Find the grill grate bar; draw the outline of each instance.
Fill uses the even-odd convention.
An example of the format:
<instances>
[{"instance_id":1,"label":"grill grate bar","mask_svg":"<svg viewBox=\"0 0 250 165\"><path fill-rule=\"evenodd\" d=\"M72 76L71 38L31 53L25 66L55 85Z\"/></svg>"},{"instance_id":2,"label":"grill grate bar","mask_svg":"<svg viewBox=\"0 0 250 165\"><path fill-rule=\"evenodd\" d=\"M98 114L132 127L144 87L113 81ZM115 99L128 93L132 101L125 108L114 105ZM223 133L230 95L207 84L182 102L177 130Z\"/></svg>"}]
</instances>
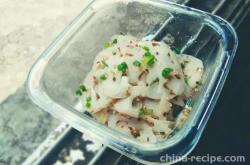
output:
<instances>
[{"instance_id":1,"label":"grill grate bar","mask_svg":"<svg viewBox=\"0 0 250 165\"><path fill-rule=\"evenodd\" d=\"M231 23L235 26L233 27L237 28L247 15L250 10L250 1L248 1L245 5L244 3L244 7L241 8L236 15L236 17L231 20Z\"/></svg>"},{"instance_id":2,"label":"grill grate bar","mask_svg":"<svg viewBox=\"0 0 250 165\"><path fill-rule=\"evenodd\" d=\"M222 17L226 19L230 19L228 18L232 17L233 12L237 10L236 9L241 7L245 0L231 0L231 3L225 3L225 4L217 14Z\"/></svg>"},{"instance_id":3,"label":"grill grate bar","mask_svg":"<svg viewBox=\"0 0 250 165\"><path fill-rule=\"evenodd\" d=\"M220 10L224 4L225 4L227 0L221 0L219 4L218 3L216 7L215 5L215 7L211 13L214 14L216 14L218 10Z\"/></svg>"},{"instance_id":4,"label":"grill grate bar","mask_svg":"<svg viewBox=\"0 0 250 165\"><path fill-rule=\"evenodd\" d=\"M218 0L201 1L193 0L189 0L189 1L186 5L191 7L199 9L204 11L209 12L213 14L217 12L226 2L228 0L222 0L218 1Z\"/></svg>"}]
</instances>

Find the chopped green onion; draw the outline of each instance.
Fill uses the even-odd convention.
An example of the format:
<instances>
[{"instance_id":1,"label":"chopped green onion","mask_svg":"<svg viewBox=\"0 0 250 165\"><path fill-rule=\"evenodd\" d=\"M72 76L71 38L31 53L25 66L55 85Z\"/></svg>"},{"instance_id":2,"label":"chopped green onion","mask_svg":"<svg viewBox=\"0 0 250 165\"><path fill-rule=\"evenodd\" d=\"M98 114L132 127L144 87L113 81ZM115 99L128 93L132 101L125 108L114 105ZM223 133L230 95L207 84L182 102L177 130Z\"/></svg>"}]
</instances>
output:
<instances>
[{"instance_id":1,"label":"chopped green onion","mask_svg":"<svg viewBox=\"0 0 250 165\"><path fill-rule=\"evenodd\" d=\"M148 51L144 53L144 56L149 57L150 56L154 56Z\"/></svg>"},{"instance_id":2,"label":"chopped green onion","mask_svg":"<svg viewBox=\"0 0 250 165\"><path fill-rule=\"evenodd\" d=\"M197 81L196 84L196 85L200 85L198 86L202 85L202 82L201 81Z\"/></svg>"},{"instance_id":3,"label":"chopped green onion","mask_svg":"<svg viewBox=\"0 0 250 165\"><path fill-rule=\"evenodd\" d=\"M141 110L140 108L139 115L139 116L143 116L144 114L143 107Z\"/></svg>"},{"instance_id":4,"label":"chopped green onion","mask_svg":"<svg viewBox=\"0 0 250 165\"><path fill-rule=\"evenodd\" d=\"M143 57L143 63L151 67L153 66L155 62L155 58L150 52L146 52Z\"/></svg>"},{"instance_id":5,"label":"chopped green onion","mask_svg":"<svg viewBox=\"0 0 250 165\"><path fill-rule=\"evenodd\" d=\"M90 108L91 106L91 99L92 101L91 97L87 97L86 100L86 104L85 104L87 108Z\"/></svg>"},{"instance_id":6,"label":"chopped green onion","mask_svg":"<svg viewBox=\"0 0 250 165\"><path fill-rule=\"evenodd\" d=\"M187 75L184 75L184 80L187 85L188 85L188 79Z\"/></svg>"},{"instance_id":7,"label":"chopped green onion","mask_svg":"<svg viewBox=\"0 0 250 165\"><path fill-rule=\"evenodd\" d=\"M122 63L118 65L118 71L120 71L124 73L125 73L125 72L128 67L126 63L124 62L122 62Z\"/></svg>"},{"instance_id":8,"label":"chopped green onion","mask_svg":"<svg viewBox=\"0 0 250 165\"><path fill-rule=\"evenodd\" d=\"M78 90L77 89L75 93L77 96L81 96L82 94L81 90L79 89Z\"/></svg>"},{"instance_id":9,"label":"chopped green onion","mask_svg":"<svg viewBox=\"0 0 250 165\"><path fill-rule=\"evenodd\" d=\"M113 44L117 44L118 40L116 39L114 39L112 43Z\"/></svg>"},{"instance_id":10,"label":"chopped green onion","mask_svg":"<svg viewBox=\"0 0 250 165\"><path fill-rule=\"evenodd\" d=\"M185 68L185 64L181 63L181 68L184 69Z\"/></svg>"},{"instance_id":11,"label":"chopped green onion","mask_svg":"<svg viewBox=\"0 0 250 165\"><path fill-rule=\"evenodd\" d=\"M145 107L143 108L141 108L139 112L139 116L142 116L151 115L149 116L153 115L153 109L148 109Z\"/></svg>"},{"instance_id":12,"label":"chopped green onion","mask_svg":"<svg viewBox=\"0 0 250 165\"><path fill-rule=\"evenodd\" d=\"M87 97L86 100L86 101L90 102L92 100L91 97Z\"/></svg>"},{"instance_id":13,"label":"chopped green onion","mask_svg":"<svg viewBox=\"0 0 250 165\"><path fill-rule=\"evenodd\" d=\"M143 46L145 47L141 47L147 52L149 52L149 47Z\"/></svg>"},{"instance_id":14,"label":"chopped green onion","mask_svg":"<svg viewBox=\"0 0 250 165\"><path fill-rule=\"evenodd\" d=\"M111 46L109 42L105 42L107 43L104 43L104 48L109 48Z\"/></svg>"},{"instance_id":15,"label":"chopped green onion","mask_svg":"<svg viewBox=\"0 0 250 165\"><path fill-rule=\"evenodd\" d=\"M156 79L152 81L150 85L152 85L158 82L159 82L159 78L157 77Z\"/></svg>"},{"instance_id":16,"label":"chopped green onion","mask_svg":"<svg viewBox=\"0 0 250 165\"><path fill-rule=\"evenodd\" d=\"M81 96L83 92L86 92L87 90L87 88L82 84L80 85L78 91L77 89L75 93L77 96Z\"/></svg>"},{"instance_id":17,"label":"chopped green onion","mask_svg":"<svg viewBox=\"0 0 250 165\"><path fill-rule=\"evenodd\" d=\"M111 44L108 42L104 43L104 48L108 48L112 46L112 44L116 44L117 44L118 40L116 39L115 39L111 42L113 43Z\"/></svg>"},{"instance_id":18,"label":"chopped green onion","mask_svg":"<svg viewBox=\"0 0 250 165\"><path fill-rule=\"evenodd\" d=\"M170 75L170 73L174 70L171 68L166 68L162 70L162 75L166 80Z\"/></svg>"},{"instance_id":19,"label":"chopped green onion","mask_svg":"<svg viewBox=\"0 0 250 165\"><path fill-rule=\"evenodd\" d=\"M145 47L141 47L146 51L144 54L143 59L143 63L148 66L152 67L154 65L155 61L155 57L154 56L150 51L148 47L144 46Z\"/></svg>"},{"instance_id":20,"label":"chopped green onion","mask_svg":"<svg viewBox=\"0 0 250 165\"><path fill-rule=\"evenodd\" d=\"M153 115L153 109L147 109L145 115Z\"/></svg>"},{"instance_id":21,"label":"chopped green onion","mask_svg":"<svg viewBox=\"0 0 250 165\"><path fill-rule=\"evenodd\" d=\"M108 67L109 66L104 59L103 61L102 59L102 64L106 67Z\"/></svg>"},{"instance_id":22,"label":"chopped green onion","mask_svg":"<svg viewBox=\"0 0 250 165\"><path fill-rule=\"evenodd\" d=\"M119 32L121 33L119 34L124 36L125 34L123 32Z\"/></svg>"},{"instance_id":23,"label":"chopped green onion","mask_svg":"<svg viewBox=\"0 0 250 165\"><path fill-rule=\"evenodd\" d=\"M178 48L174 48L172 49L176 54L180 54L181 52L182 51Z\"/></svg>"},{"instance_id":24,"label":"chopped green onion","mask_svg":"<svg viewBox=\"0 0 250 165\"><path fill-rule=\"evenodd\" d=\"M133 63L134 66L139 67L141 66L141 62L140 62L137 60L136 59Z\"/></svg>"},{"instance_id":25,"label":"chopped green onion","mask_svg":"<svg viewBox=\"0 0 250 165\"><path fill-rule=\"evenodd\" d=\"M147 61L148 66L153 66L155 62L154 61L154 56L150 58L149 57L148 63Z\"/></svg>"},{"instance_id":26,"label":"chopped green onion","mask_svg":"<svg viewBox=\"0 0 250 165\"><path fill-rule=\"evenodd\" d=\"M100 80L106 80L107 78L105 74L104 74L100 76Z\"/></svg>"},{"instance_id":27,"label":"chopped green onion","mask_svg":"<svg viewBox=\"0 0 250 165\"><path fill-rule=\"evenodd\" d=\"M86 102L86 107L89 108L91 107L91 103L90 102Z\"/></svg>"},{"instance_id":28,"label":"chopped green onion","mask_svg":"<svg viewBox=\"0 0 250 165\"><path fill-rule=\"evenodd\" d=\"M81 84L79 87L79 88L82 92L86 92L87 91L87 87L86 89L85 85Z\"/></svg>"}]
</instances>

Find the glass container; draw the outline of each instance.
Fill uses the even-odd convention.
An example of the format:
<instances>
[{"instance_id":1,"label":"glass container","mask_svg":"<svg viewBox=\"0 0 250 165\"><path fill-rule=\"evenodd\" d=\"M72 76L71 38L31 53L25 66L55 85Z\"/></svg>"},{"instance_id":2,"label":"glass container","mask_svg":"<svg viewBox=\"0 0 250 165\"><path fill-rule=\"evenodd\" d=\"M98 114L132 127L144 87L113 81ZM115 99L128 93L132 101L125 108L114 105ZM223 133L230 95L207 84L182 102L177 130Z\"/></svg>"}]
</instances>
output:
<instances>
[{"instance_id":1,"label":"glass container","mask_svg":"<svg viewBox=\"0 0 250 165\"><path fill-rule=\"evenodd\" d=\"M86 133L115 150L139 162L146 164L152 164L173 163L190 153L197 143L218 98L235 54L238 42L236 33L229 23L220 18L198 10L166 1L160 0L93 0L64 30L42 54L33 66L29 74L27 85L28 92L32 100L43 109L62 121L69 124L73 127L82 132ZM194 102L190 115L180 130L176 130L173 136L163 141L152 144L142 143L136 140L97 122L86 113L84 111L80 105L79 100L75 95L75 91L90 70L94 59L98 52L103 49L103 44L110 39L112 35L119 34L120 32L127 33L141 39L164 41L172 47L179 48L183 53L195 56L202 60L204 64L205 70L203 78L203 85ZM168 159L173 155L178 157L178 159Z\"/></svg>"}]
</instances>

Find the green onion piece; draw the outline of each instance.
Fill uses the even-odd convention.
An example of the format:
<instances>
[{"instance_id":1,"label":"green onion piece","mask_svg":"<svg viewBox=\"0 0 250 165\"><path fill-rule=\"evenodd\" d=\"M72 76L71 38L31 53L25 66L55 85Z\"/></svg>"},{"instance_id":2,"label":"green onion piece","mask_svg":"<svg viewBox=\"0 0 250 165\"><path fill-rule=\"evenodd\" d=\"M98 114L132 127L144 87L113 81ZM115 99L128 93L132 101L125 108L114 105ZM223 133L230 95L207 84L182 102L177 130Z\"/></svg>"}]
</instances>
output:
<instances>
[{"instance_id":1,"label":"green onion piece","mask_svg":"<svg viewBox=\"0 0 250 165\"><path fill-rule=\"evenodd\" d=\"M134 66L139 67L141 66L141 62L140 62L137 60L136 59L133 63Z\"/></svg>"},{"instance_id":2,"label":"green onion piece","mask_svg":"<svg viewBox=\"0 0 250 165\"><path fill-rule=\"evenodd\" d=\"M184 69L185 68L185 64L181 63L181 68Z\"/></svg>"},{"instance_id":3,"label":"green onion piece","mask_svg":"<svg viewBox=\"0 0 250 165\"><path fill-rule=\"evenodd\" d=\"M180 54L181 52L182 51L178 48L174 48L172 49L176 54Z\"/></svg>"},{"instance_id":4,"label":"green onion piece","mask_svg":"<svg viewBox=\"0 0 250 165\"><path fill-rule=\"evenodd\" d=\"M118 40L116 39L114 39L112 43L113 44L117 44Z\"/></svg>"},{"instance_id":5,"label":"green onion piece","mask_svg":"<svg viewBox=\"0 0 250 165\"><path fill-rule=\"evenodd\" d=\"M153 56L149 51L148 51L144 53L144 56L148 57Z\"/></svg>"},{"instance_id":6,"label":"green onion piece","mask_svg":"<svg viewBox=\"0 0 250 165\"><path fill-rule=\"evenodd\" d=\"M91 103L90 102L86 102L86 107L89 108L91 107Z\"/></svg>"},{"instance_id":7,"label":"green onion piece","mask_svg":"<svg viewBox=\"0 0 250 165\"><path fill-rule=\"evenodd\" d=\"M82 92L86 92L87 90L87 88L82 84L80 85L78 91L77 89L75 93L77 96L81 96L82 94Z\"/></svg>"},{"instance_id":8,"label":"green onion piece","mask_svg":"<svg viewBox=\"0 0 250 165\"><path fill-rule=\"evenodd\" d=\"M92 101L91 97L87 97L86 100L86 104L84 105L88 108L92 107L91 106L91 99Z\"/></svg>"},{"instance_id":9,"label":"green onion piece","mask_svg":"<svg viewBox=\"0 0 250 165\"><path fill-rule=\"evenodd\" d=\"M88 97L87 96L86 101L91 101L92 100L91 97Z\"/></svg>"},{"instance_id":10,"label":"green onion piece","mask_svg":"<svg viewBox=\"0 0 250 165\"><path fill-rule=\"evenodd\" d=\"M184 75L184 80L187 85L188 85L188 79L187 75Z\"/></svg>"},{"instance_id":11,"label":"green onion piece","mask_svg":"<svg viewBox=\"0 0 250 165\"><path fill-rule=\"evenodd\" d=\"M125 34L123 32L119 32L121 33L119 34L124 36Z\"/></svg>"},{"instance_id":12,"label":"green onion piece","mask_svg":"<svg viewBox=\"0 0 250 165\"><path fill-rule=\"evenodd\" d=\"M143 63L151 67L153 66L155 62L155 58L150 52L146 52L143 57Z\"/></svg>"},{"instance_id":13,"label":"green onion piece","mask_svg":"<svg viewBox=\"0 0 250 165\"><path fill-rule=\"evenodd\" d=\"M82 94L81 90L79 89L78 90L77 89L75 93L77 96L81 96Z\"/></svg>"},{"instance_id":14,"label":"green onion piece","mask_svg":"<svg viewBox=\"0 0 250 165\"><path fill-rule=\"evenodd\" d=\"M125 72L128 67L126 63L124 62L122 62L122 63L118 65L118 71L120 71L124 73L125 73Z\"/></svg>"},{"instance_id":15,"label":"green onion piece","mask_svg":"<svg viewBox=\"0 0 250 165\"><path fill-rule=\"evenodd\" d=\"M153 115L153 109L148 109L144 107L145 108L141 108L139 112L139 116L144 116L151 115L149 116Z\"/></svg>"},{"instance_id":16,"label":"green onion piece","mask_svg":"<svg viewBox=\"0 0 250 165\"><path fill-rule=\"evenodd\" d=\"M201 81L197 81L196 84L196 85L201 86L202 84L202 82Z\"/></svg>"},{"instance_id":17,"label":"green onion piece","mask_svg":"<svg viewBox=\"0 0 250 165\"><path fill-rule=\"evenodd\" d=\"M152 85L158 82L159 82L159 78L157 77L156 79L152 81L150 85Z\"/></svg>"},{"instance_id":18,"label":"green onion piece","mask_svg":"<svg viewBox=\"0 0 250 165\"><path fill-rule=\"evenodd\" d=\"M101 81L102 80L106 80L107 78L105 74L104 74L99 77Z\"/></svg>"},{"instance_id":19,"label":"green onion piece","mask_svg":"<svg viewBox=\"0 0 250 165\"><path fill-rule=\"evenodd\" d=\"M153 109L146 109L146 111L145 115L153 115Z\"/></svg>"},{"instance_id":20,"label":"green onion piece","mask_svg":"<svg viewBox=\"0 0 250 165\"><path fill-rule=\"evenodd\" d=\"M139 116L144 116L144 111L142 107L139 112Z\"/></svg>"},{"instance_id":21,"label":"green onion piece","mask_svg":"<svg viewBox=\"0 0 250 165\"><path fill-rule=\"evenodd\" d=\"M109 42L105 42L107 43L104 43L104 48L109 48L111 46Z\"/></svg>"},{"instance_id":22,"label":"green onion piece","mask_svg":"<svg viewBox=\"0 0 250 165\"><path fill-rule=\"evenodd\" d=\"M109 66L104 59L103 61L102 59L102 63L105 67L109 67Z\"/></svg>"},{"instance_id":23,"label":"green onion piece","mask_svg":"<svg viewBox=\"0 0 250 165\"><path fill-rule=\"evenodd\" d=\"M171 68L166 68L162 70L162 75L166 80L170 75L170 73L174 70Z\"/></svg>"},{"instance_id":24,"label":"green onion piece","mask_svg":"<svg viewBox=\"0 0 250 165\"><path fill-rule=\"evenodd\" d=\"M141 47L147 52L149 52L149 47L143 46L145 47Z\"/></svg>"},{"instance_id":25,"label":"green onion piece","mask_svg":"<svg viewBox=\"0 0 250 165\"><path fill-rule=\"evenodd\" d=\"M87 87L86 89L85 85L81 84L79 87L79 88L81 91L82 92L86 92L87 91Z\"/></svg>"},{"instance_id":26,"label":"green onion piece","mask_svg":"<svg viewBox=\"0 0 250 165\"><path fill-rule=\"evenodd\" d=\"M155 61L155 57L154 56L150 51L148 47L144 46L145 47L141 47L146 51L144 54L143 59L143 63L148 66L151 67L154 65Z\"/></svg>"}]
</instances>

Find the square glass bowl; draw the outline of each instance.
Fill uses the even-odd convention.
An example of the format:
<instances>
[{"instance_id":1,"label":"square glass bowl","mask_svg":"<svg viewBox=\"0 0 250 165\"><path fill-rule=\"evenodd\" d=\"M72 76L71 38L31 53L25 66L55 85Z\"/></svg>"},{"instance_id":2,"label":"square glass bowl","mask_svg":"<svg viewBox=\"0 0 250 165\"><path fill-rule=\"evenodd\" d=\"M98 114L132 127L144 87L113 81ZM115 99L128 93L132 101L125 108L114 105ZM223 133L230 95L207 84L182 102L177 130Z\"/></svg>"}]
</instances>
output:
<instances>
[{"instance_id":1,"label":"square glass bowl","mask_svg":"<svg viewBox=\"0 0 250 165\"><path fill-rule=\"evenodd\" d=\"M62 121L67 123L82 132L86 133L117 151L139 162L146 164L150 164L173 163L179 159L171 160L166 156L176 155L180 158L187 155L194 147L197 143L216 102L222 88L235 54L238 42L236 34L233 28L227 22L220 18L198 10L161 0L93 0L66 28L43 53L33 66L30 72L27 83L27 89L32 100L43 109ZM145 144L138 141L97 122L86 113L79 105L79 99L75 95L75 91L90 70L94 59L98 52L103 49L103 44L110 39L112 35L121 33L119 32L127 33L142 39L163 41L173 47L179 48L181 52L195 56L199 58L203 61L205 69L202 88L195 99L190 115L183 125L181 129L175 131L173 136L163 141L152 144Z\"/></svg>"}]
</instances>

